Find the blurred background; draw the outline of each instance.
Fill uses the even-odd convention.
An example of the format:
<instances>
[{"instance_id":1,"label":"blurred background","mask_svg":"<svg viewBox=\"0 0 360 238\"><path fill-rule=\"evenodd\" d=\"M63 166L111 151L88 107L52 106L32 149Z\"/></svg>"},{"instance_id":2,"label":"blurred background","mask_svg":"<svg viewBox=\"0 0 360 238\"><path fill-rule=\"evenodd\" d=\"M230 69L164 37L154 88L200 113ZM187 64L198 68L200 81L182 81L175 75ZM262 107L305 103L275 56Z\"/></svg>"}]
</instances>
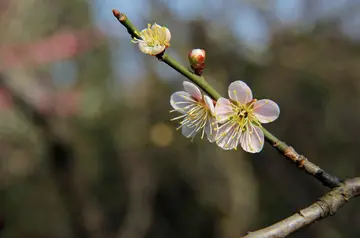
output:
<instances>
[{"instance_id":1,"label":"blurred background","mask_svg":"<svg viewBox=\"0 0 360 238\"><path fill-rule=\"evenodd\" d=\"M281 220L310 204L328 190L291 164L267 144L261 153L253 155L240 151L226 152L199 138L192 142L182 137L175 122L171 122L169 98L174 91L182 90L183 77L154 58L143 54L131 42L128 34L112 15L113 8L126 13L138 28L145 28L147 23L166 25L172 32L171 48L166 52L186 65L188 51L193 48L204 48L207 52L205 75L208 81L225 96L230 82L241 79L249 84L257 98L269 98L277 102L281 109L281 118L265 127L330 173L343 178L360 176L359 146L360 120L360 1L356 0L205 0L91 0L64 0L60 1L38 0L0 0L0 226L0 238L111 238L234 238ZM290 237L360 238L360 202L356 200L348 204L335 215L302 230Z\"/></svg>"}]
</instances>

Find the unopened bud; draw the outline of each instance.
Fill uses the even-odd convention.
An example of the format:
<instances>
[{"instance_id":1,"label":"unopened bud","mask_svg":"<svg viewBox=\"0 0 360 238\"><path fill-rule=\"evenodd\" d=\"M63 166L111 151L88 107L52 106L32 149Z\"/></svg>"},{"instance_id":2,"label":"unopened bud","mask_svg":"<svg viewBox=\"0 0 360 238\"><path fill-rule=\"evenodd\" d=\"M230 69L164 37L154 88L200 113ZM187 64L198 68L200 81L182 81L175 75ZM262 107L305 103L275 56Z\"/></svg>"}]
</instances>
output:
<instances>
[{"instance_id":1,"label":"unopened bud","mask_svg":"<svg viewBox=\"0 0 360 238\"><path fill-rule=\"evenodd\" d=\"M188 55L190 65L191 67L197 75L201 75L205 67L205 62L206 54L205 50L201 49L194 49L189 52L189 57Z\"/></svg>"}]
</instances>

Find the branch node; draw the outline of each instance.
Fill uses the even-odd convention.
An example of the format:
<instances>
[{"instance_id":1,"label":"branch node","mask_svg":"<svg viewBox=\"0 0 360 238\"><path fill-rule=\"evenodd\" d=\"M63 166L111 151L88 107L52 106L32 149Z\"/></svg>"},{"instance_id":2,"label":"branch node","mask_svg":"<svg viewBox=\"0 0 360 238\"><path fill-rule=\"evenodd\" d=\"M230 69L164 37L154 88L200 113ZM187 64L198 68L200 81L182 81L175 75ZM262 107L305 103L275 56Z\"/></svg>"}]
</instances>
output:
<instances>
[{"instance_id":1,"label":"branch node","mask_svg":"<svg viewBox=\"0 0 360 238\"><path fill-rule=\"evenodd\" d=\"M307 160L307 158L302 155L301 154L298 158L298 166L299 168L303 168Z\"/></svg>"},{"instance_id":2,"label":"branch node","mask_svg":"<svg viewBox=\"0 0 360 238\"><path fill-rule=\"evenodd\" d=\"M327 203L322 200L322 198L318 198L316 203L320 208L321 209L321 213L320 217L322 218L327 216L331 214L330 209L330 208Z\"/></svg>"},{"instance_id":3,"label":"branch node","mask_svg":"<svg viewBox=\"0 0 360 238\"><path fill-rule=\"evenodd\" d=\"M297 163L299 155L294 149L293 147L289 146L284 150L284 155L293 161Z\"/></svg>"},{"instance_id":4,"label":"branch node","mask_svg":"<svg viewBox=\"0 0 360 238\"><path fill-rule=\"evenodd\" d=\"M305 213L304 215L301 209L298 213L299 215L305 218Z\"/></svg>"},{"instance_id":5,"label":"branch node","mask_svg":"<svg viewBox=\"0 0 360 238\"><path fill-rule=\"evenodd\" d=\"M163 61L163 57L165 52L165 50L160 53L154 56L160 61Z\"/></svg>"}]
</instances>

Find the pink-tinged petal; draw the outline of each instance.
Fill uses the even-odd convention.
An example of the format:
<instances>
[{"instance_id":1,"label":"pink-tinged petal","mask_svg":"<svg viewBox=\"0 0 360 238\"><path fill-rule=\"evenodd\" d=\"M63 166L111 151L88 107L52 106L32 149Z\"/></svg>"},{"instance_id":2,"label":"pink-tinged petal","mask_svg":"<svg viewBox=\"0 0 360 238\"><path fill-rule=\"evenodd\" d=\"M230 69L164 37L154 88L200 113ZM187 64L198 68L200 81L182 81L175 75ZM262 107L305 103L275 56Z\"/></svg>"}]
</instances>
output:
<instances>
[{"instance_id":1,"label":"pink-tinged petal","mask_svg":"<svg viewBox=\"0 0 360 238\"><path fill-rule=\"evenodd\" d=\"M211 116L209 116L205 126L205 132L207 136L207 138L212 144L216 139L217 135L218 125L215 118Z\"/></svg>"},{"instance_id":2,"label":"pink-tinged petal","mask_svg":"<svg viewBox=\"0 0 360 238\"><path fill-rule=\"evenodd\" d=\"M263 132L260 127L255 126L251 124L248 124L248 128L247 129L240 138L240 142L241 146L246 152L253 153L257 153L261 151L264 145L264 136Z\"/></svg>"},{"instance_id":3,"label":"pink-tinged petal","mask_svg":"<svg viewBox=\"0 0 360 238\"><path fill-rule=\"evenodd\" d=\"M222 125L218 128L216 142L219 147L225 150L231 150L236 149L239 142L238 139L238 133L242 133L239 129L239 125L236 123L234 123L229 122Z\"/></svg>"},{"instance_id":4,"label":"pink-tinged petal","mask_svg":"<svg viewBox=\"0 0 360 238\"><path fill-rule=\"evenodd\" d=\"M183 126L182 127L182 135L186 137L187 138L194 138L196 134L196 130L195 132L196 128L194 127L189 127L185 125Z\"/></svg>"},{"instance_id":5,"label":"pink-tinged petal","mask_svg":"<svg viewBox=\"0 0 360 238\"><path fill-rule=\"evenodd\" d=\"M219 123L224 123L227 119L228 121L229 117L233 114L233 108L230 101L228 99L224 98L219 98L215 106L215 114L217 119Z\"/></svg>"},{"instance_id":6,"label":"pink-tinged petal","mask_svg":"<svg viewBox=\"0 0 360 238\"><path fill-rule=\"evenodd\" d=\"M254 114L261 123L267 123L271 122L275 120L279 117L280 111L280 109L278 105L274 102L270 100L266 99L262 99L262 100L257 101L254 103L254 107L253 112Z\"/></svg>"},{"instance_id":7,"label":"pink-tinged petal","mask_svg":"<svg viewBox=\"0 0 360 238\"><path fill-rule=\"evenodd\" d=\"M212 100L209 96L205 95L204 94L204 99L205 103L209 109L212 115L214 116L215 114L215 108Z\"/></svg>"},{"instance_id":8,"label":"pink-tinged petal","mask_svg":"<svg viewBox=\"0 0 360 238\"><path fill-rule=\"evenodd\" d=\"M202 99L202 95L200 90L195 84L185 81L184 80L183 84L185 91L189 93L192 97L198 100L198 101Z\"/></svg>"},{"instance_id":9,"label":"pink-tinged petal","mask_svg":"<svg viewBox=\"0 0 360 238\"><path fill-rule=\"evenodd\" d=\"M251 101L253 98L252 92L248 85L242 81L235 81L229 85L228 91L229 97L233 100L240 102L241 104L245 104Z\"/></svg>"},{"instance_id":10,"label":"pink-tinged petal","mask_svg":"<svg viewBox=\"0 0 360 238\"><path fill-rule=\"evenodd\" d=\"M170 98L170 103L173 108L177 111L184 114L194 106L195 106L196 101L193 99L191 97L188 93L183 91L179 91L172 94Z\"/></svg>"}]
</instances>

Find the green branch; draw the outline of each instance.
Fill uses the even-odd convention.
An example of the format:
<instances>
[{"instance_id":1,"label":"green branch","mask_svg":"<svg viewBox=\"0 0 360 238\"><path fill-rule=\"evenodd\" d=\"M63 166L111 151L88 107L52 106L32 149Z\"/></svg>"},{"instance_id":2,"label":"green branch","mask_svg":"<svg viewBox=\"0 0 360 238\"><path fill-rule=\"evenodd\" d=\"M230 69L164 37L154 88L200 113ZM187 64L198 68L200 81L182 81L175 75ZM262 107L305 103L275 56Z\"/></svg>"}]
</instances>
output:
<instances>
[{"instance_id":1,"label":"green branch","mask_svg":"<svg viewBox=\"0 0 360 238\"><path fill-rule=\"evenodd\" d=\"M160 54L156 56L159 60L165 63L174 69L181 74L189 79L203 89L204 93L205 92L215 100L216 100L222 96L204 79L205 78L194 74L191 72L186 68L175 60L166 54ZM122 25L126 28L128 32L131 36L133 38L141 39L140 34L139 36L139 31L131 22L124 13L120 13L120 12L116 10L112 10L114 15Z\"/></svg>"},{"instance_id":2,"label":"green branch","mask_svg":"<svg viewBox=\"0 0 360 238\"><path fill-rule=\"evenodd\" d=\"M335 176L333 176L327 173L318 166L311 162L305 157L299 154L290 146L280 140L267 130L263 127L261 127L264 133L265 138L267 142L268 142L288 159L297 165L301 169L314 177L318 180L324 185L330 188L341 186L341 180ZM156 56L159 60L165 63L190 80L200 87L206 93L215 100L216 100L222 96L203 78L191 72L185 67L179 63L174 59L163 53ZM126 15L116 10L113 10L113 14L126 29L133 39L134 38L141 39L138 29L133 25Z\"/></svg>"},{"instance_id":3,"label":"green branch","mask_svg":"<svg viewBox=\"0 0 360 238\"><path fill-rule=\"evenodd\" d=\"M204 77L198 76L191 72L175 60L169 56L165 54L157 56L159 60L165 63L174 69L178 72L186 77L199 86L205 92L211 97L215 100L216 100L222 96L206 81Z\"/></svg>"},{"instance_id":4,"label":"green branch","mask_svg":"<svg viewBox=\"0 0 360 238\"><path fill-rule=\"evenodd\" d=\"M114 9L112 11L114 16L115 16L122 25L126 28L128 32L131 36L133 38L141 39L140 34L139 36L139 32L137 29L128 18L124 13L120 13L120 12Z\"/></svg>"}]
</instances>

